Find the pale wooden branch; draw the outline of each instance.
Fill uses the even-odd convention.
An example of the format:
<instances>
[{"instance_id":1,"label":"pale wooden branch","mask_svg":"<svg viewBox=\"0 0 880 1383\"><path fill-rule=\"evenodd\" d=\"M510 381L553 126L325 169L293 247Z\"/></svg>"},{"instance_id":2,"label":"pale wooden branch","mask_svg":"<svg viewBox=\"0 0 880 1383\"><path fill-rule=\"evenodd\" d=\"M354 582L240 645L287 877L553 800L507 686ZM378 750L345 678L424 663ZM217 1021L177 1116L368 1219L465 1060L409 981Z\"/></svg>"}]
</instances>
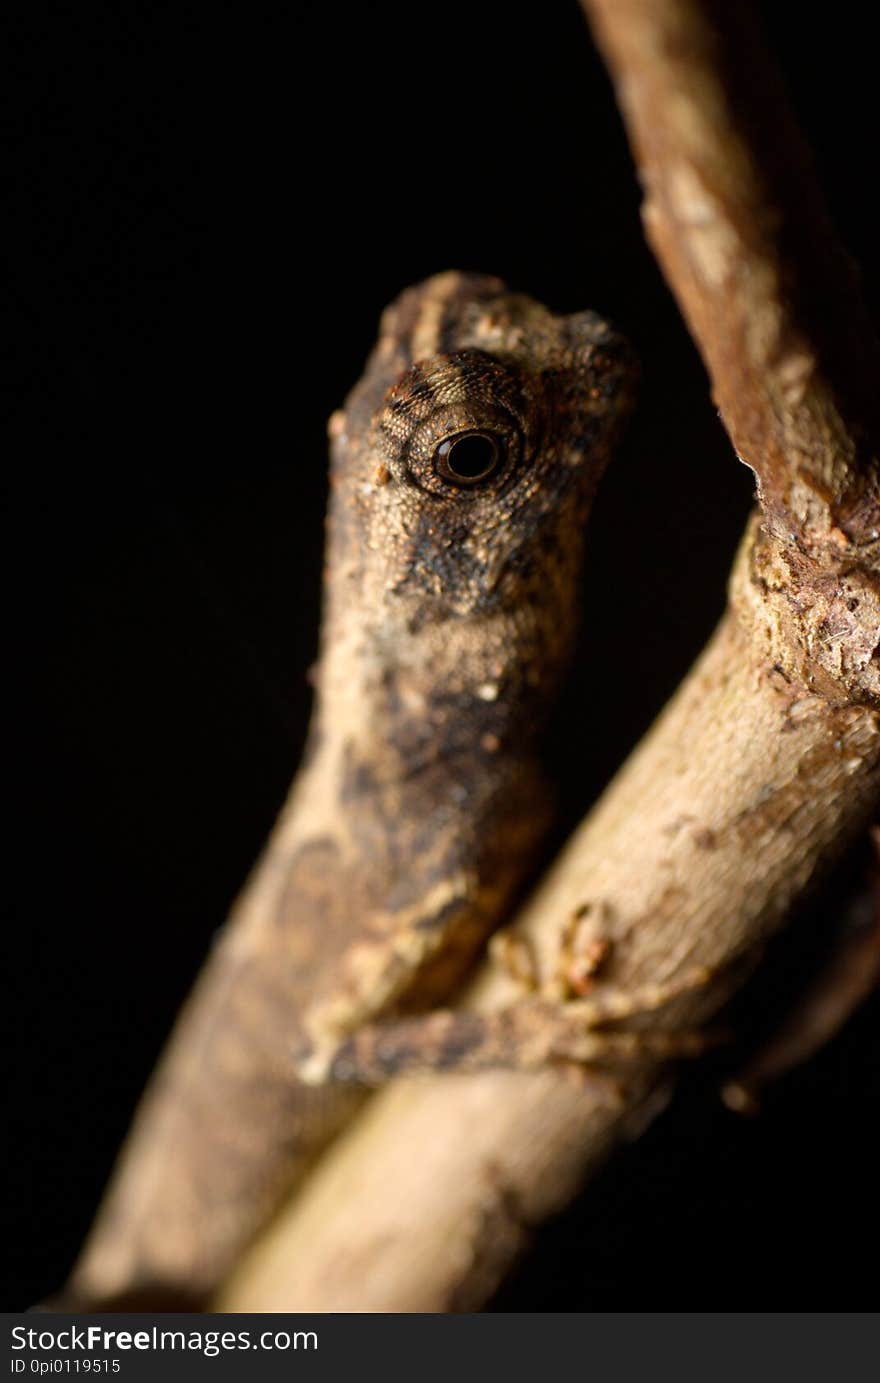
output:
<instances>
[{"instance_id":1,"label":"pale wooden branch","mask_svg":"<svg viewBox=\"0 0 880 1383\"><path fill-rule=\"evenodd\" d=\"M833 243L818 193L768 60L739 6L712 7L693 0L587 0L586 7L615 82L646 193L645 219L652 244L703 354L730 438L758 476L762 509L750 525L734 568L729 609L713 639L673 701L566 849L517 922L545 973L552 970L573 912L584 915L610 949L600 978L627 987L684 977L703 964L716 976L703 990L684 989L663 1021L691 1026L717 1010L758 949L817 875L876 812L880 791L880 500L870 372L878 358L845 259ZM570 1067L528 1075L510 1072L406 1081L376 1098L234 1275L218 1302L226 1310L417 1311L476 1309L488 1298L538 1222L564 1205L617 1140L644 1124L669 1086L670 1069L648 1059L612 1077ZM466 996L466 1003L493 1007L517 997L510 977L488 964ZM608 668L596 675L633 675L633 670Z\"/></svg>"}]
</instances>

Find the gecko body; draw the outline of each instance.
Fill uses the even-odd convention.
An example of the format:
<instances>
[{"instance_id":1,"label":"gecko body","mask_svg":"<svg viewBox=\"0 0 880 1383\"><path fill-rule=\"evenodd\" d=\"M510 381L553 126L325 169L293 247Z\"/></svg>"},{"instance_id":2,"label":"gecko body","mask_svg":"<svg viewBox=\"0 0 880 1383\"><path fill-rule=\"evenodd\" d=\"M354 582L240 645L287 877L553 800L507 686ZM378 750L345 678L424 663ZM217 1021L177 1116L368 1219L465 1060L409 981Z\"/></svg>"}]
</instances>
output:
<instances>
[{"instance_id":1,"label":"gecko body","mask_svg":"<svg viewBox=\"0 0 880 1383\"><path fill-rule=\"evenodd\" d=\"M95 1226L70 1282L70 1296L81 1306L128 1300L203 1302L364 1097L325 1078L339 1045L364 1022L422 1012L450 994L527 879L550 816L540 757L541 738L572 647L583 531L592 496L632 400L634 369L628 346L593 313L557 316L491 278L450 272L407 291L384 313L377 345L343 411L333 416L324 608L315 707L305 761L260 862L217 940L144 1098Z\"/></svg>"}]
</instances>

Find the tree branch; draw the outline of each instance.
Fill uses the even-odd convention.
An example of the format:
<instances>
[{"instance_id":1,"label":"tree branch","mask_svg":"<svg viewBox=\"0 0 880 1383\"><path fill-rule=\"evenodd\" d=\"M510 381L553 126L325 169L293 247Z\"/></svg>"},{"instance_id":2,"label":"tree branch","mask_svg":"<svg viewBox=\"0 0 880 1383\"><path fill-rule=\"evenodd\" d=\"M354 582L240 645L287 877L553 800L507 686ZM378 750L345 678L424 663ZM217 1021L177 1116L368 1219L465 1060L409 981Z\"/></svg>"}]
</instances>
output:
<instances>
[{"instance_id":1,"label":"tree branch","mask_svg":"<svg viewBox=\"0 0 880 1383\"><path fill-rule=\"evenodd\" d=\"M809 165L758 37L737 6L714 7L691 0L585 0L613 77L646 191L645 219L652 245L705 358L725 423L737 450L758 474L761 511L751 522L735 565L729 608L714 638L672 702L573 839L517 921L544 974L552 973L574 914L592 928L608 957L599 978L624 987L683 980L668 1020L689 1027L714 1013L795 901L876 810L880 785L880 493L872 386L878 357L845 258L834 244ZM670 1069L647 1057L634 1068L603 1073L569 1067L528 1075L507 1072L405 1081L375 1099L228 1283L218 1305L228 1310L421 1311L476 1309L488 1298L537 1223L564 1205L617 1140L639 1128L663 1100ZM517 997L510 977L487 963L464 1002L493 1008ZM704 964L716 977L702 990L687 989L684 976Z\"/></svg>"},{"instance_id":2,"label":"tree branch","mask_svg":"<svg viewBox=\"0 0 880 1383\"><path fill-rule=\"evenodd\" d=\"M770 589L758 588L756 605L784 665L794 660L797 676L835 698L842 690L857 700L880 696L880 667L876 661L877 572L880 561L880 483L878 393L880 350L858 291L855 269L835 239L810 161L749 7L702 0L584 0L595 34L613 77L645 193L643 216L646 233L710 372L714 395L735 449L756 474L767 535L759 549Z\"/></svg>"}]
</instances>

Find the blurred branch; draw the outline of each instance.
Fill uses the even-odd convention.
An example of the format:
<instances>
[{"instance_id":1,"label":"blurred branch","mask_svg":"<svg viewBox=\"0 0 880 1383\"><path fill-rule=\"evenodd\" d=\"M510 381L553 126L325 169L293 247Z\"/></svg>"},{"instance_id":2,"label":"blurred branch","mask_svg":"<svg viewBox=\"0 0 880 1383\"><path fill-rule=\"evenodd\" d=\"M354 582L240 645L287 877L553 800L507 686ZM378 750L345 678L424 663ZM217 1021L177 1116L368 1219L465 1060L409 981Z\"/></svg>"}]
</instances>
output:
<instances>
[{"instance_id":1,"label":"blurred branch","mask_svg":"<svg viewBox=\"0 0 880 1383\"><path fill-rule=\"evenodd\" d=\"M809 156L749 6L724 4L722 0L590 0L584 4L612 77L644 191L643 218L646 233L706 363L723 420L738 454L757 473L763 510L775 529L832 564L851 548L877 550L878 459L880 350L860 296L855 268L835 238Z\"/></svg>"},{"instance_id":2,"label":"blurred branch","mask_svg":"<svg viewBox=\"0 0 880 1383\"><path fill-rule=\"evenodd\" d=\"M758 475L761 508L750 524L732 574L730 605L717 632L680 691L578 832L517 922L545 975L552 972L574 913L588 918L609 959L599 978L630 989L644 982L683 983L668 1017L678 1025L701 1023L725 1001L744 963L849 840L871 820L880 795L880 503L876 410L877 348L858 299L853 272L832 236L813 174L768 57L744 7L679 0L584 0L615 85L645 190L645 222L652 245L706 362L733 446ZM374 1101L230 1282L219 1304L229 1310L428 1311L479 1308L541 1220L562 1207L619 1138L638 1130L659 1106L668 1085L669 1068L647 1058L624 1073L559 1068L531 1075L504 1072L403 1082ZM516 997L512 979L487 963L465 1002L492 1008ZM697 992L684 985L696 964L716 977ZM597 677L638 677L632 666L597 668Z\"/></svg>"},{"instance_id":3,"label":"blurred branch","mask_svg":"<svg viewBox=\"0 0 880 1383\"><path fill-rule=\"evenodd\" d=\"M763 1091L825 1047L880 984L880 829L874 828L875 854L872 876L844 907L841 928L823 966L776 1031L753 1053L736 1075L725 1083L722 1093L726 1105L738 1113L757 1113Z\"/></svg>"}]
</instances>

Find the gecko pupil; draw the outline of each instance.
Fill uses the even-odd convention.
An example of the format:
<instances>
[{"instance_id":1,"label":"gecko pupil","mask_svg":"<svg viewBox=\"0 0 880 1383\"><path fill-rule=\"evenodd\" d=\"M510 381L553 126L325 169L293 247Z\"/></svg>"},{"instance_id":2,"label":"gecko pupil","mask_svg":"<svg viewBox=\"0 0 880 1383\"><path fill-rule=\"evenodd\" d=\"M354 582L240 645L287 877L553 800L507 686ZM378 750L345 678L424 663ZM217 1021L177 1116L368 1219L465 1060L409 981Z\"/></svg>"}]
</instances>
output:
<instances>
[{"instance_id":1,"label":"gecko pupil","mask_svg":"<svg viewBox=\"0 0 880 1383\"><path fill-rule=\"evenodd\" d=\"M461 486L472 486L494 474L501 461L501 449L495 437L482 433L467 433L448 439L437 448L436 457L437 470L444 479Z\"/></svg>"}]
</instances>

